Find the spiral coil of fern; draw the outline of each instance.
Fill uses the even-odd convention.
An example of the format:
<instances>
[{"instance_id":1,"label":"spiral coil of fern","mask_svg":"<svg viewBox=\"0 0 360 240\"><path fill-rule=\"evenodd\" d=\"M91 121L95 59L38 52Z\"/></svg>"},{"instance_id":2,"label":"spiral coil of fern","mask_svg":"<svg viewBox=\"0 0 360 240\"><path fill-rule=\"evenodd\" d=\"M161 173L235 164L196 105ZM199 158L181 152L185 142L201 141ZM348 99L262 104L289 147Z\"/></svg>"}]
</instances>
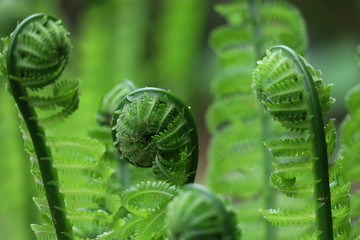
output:
<instances>
[{"instance_id":1,"label":"spiral coil of fern","mask_svg":"<svg viewBox=\"0 0 360 240\"><path fill-rule=\"evenodd\" d=\"M46 143L46 136L44 131L38 120L34 107L45 108L53 108L55 105L64 107L72 102L71 110L77 107L77 88L74 89L72 84L63 83L55 84L53 101L48 104L41 101L41 97L30 97L27 88L34 89L40 89L54 82L58 79L64 68L67 62L70 46L69 34L65 29L57 18L44 14L35 14L22 21L11 35L8 49L5 49L4 53L7 57L7 74L13 97L22 115L32 140L36 154L44 187L57 237L59 240L72 239L72 228L66 216L64 198L60 192L57 172L53 166L52 155L50 150ZM71 90L68 89L70 84Z\"/></svg>"},{"instance_id":2,"label":"spiral coil of fern","mask_svg":"<svg viewBox=\"0 0 360 240\"><path fill-rule=\"evenodd\" d=\"M123 158L132 164L139 167L152 167L153 174L158 178L177 185L194 182L197 166L199 145L195 122L189 109L182 102L169 92L158 88L143 88L134 91L127 95L119 104L113 118L112 126L112 132L114 144Z\"/></svg>"},{"instance_id":3,"label":"spiral coil of fern","mask_svg":"<svg viewBox=\"0 0 360 240\"><path fill-rule=\"evenodd\" d=\"M167 220L168 218L168 232L170 239L178 240L179 239L185 240L200 239L225 239L232 240L240 238L240 232L237 228L235 214L227 208L222 200L207 188L197 184L189 184L184 186L171 202L168 205Z\"/></svg>"},{"instance_id":4,"label":"spiral coil of fern","mask_svg":"<svg viewBox=\"0 0 360 240\"><path fill-rule=\"evenodd\" d=\"M294 133L301 134L299 138L274 140L265 143L275 157L285 157L300 158L299 161L275 165L276 172L271 177L272 183L290 197L301 197L308 196L313 193L315 204L315 218L316 230L319 235L319 239L333 239L333 228L329 181L328 156L333 150L332 142L335 142L335 134L332 121L324 129L323 118L335 100L329 96L331 85L322 85L320 77L320 73L315 71L308 63L293 50L285 46L276 46L267 51L267 55L263 60L258 62L258 67L253 74L253 89L259 100L275 120ZM306 185L296 185L297 176L305 173L306 169L313 170L313 183ZM310 157L307 161L301 160L301 157ZM269 212L275 216L277 212ZM292 166L292 170L286 168Z\"/></svg>"}]
</instances>

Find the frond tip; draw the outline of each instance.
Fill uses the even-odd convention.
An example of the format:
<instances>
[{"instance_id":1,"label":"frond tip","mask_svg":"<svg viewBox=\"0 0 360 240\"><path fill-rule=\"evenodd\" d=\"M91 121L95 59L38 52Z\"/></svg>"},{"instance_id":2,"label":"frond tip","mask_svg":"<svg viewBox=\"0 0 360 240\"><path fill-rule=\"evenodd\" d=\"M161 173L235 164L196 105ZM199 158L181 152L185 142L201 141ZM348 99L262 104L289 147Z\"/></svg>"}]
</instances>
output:
<instances>
[{"instance_id":1,"label":"frond tip","mask_svg":"<svg viewBox=\"0 0 360 240\"><path fill-rule=\"evenodd\" d=\"M169 238L176 240L215 239L226 239L233 240L238 239L240 233L236 225L235 214L224 206L224 202L219 197L203 186L196 184L190 184L184 186L177 196L169 203L167 215L168 221L168 230Z\"/></svg>"},{"instance_id":2,"label":"frond tip","mask_svg":"<svg viewBox=\"0 0 360 240\"><path fill-rule=\"evenodd\" d=\"M123 158L132 164L141 167L153 167L153 172L160 180L164 180L177 185L181 185L185 182L193 182L197 166L198 150L198 138L195 123L189 108L169 92L161 89L153 88L144 88L133 91L121 100L114 115L112 125L112 132L114 144Z\"/></svg>"},{"instance_id":3,"label":"frond tip","mask_svg":"<svg viewBox=\"0 0 360 240\"><path fill-rule=\"evenodd\" d=\"M59 78L67 63L71 45L69 37L69 33L63 26L60 20L49 15L41 14L35 14L22 21L10 37L10 41L7 54L7 70L10 79L19 82L23 87L40 88L49 84Z\"/></svg>"}]
</instances>

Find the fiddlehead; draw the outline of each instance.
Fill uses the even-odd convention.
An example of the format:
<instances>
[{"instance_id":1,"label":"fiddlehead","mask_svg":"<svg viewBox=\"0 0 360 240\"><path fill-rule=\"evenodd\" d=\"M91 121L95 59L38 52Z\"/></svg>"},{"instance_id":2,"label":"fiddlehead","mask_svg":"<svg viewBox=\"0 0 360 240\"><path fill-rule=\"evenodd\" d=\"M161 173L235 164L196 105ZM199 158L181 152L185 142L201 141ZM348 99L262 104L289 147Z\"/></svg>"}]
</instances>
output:
<instances>
[{"instance_id":1,"label":"fiddlehead","mask_svg":"<svg viewBox=\"0 0 360 240\"><path fill-rule=\"evenodd\" d=\"M111 122L114 112L115 111L118 104L122 99L123 98L132 91L136 90L137 88L130 80L126 80L121 83L117 85L106 94L102 99L100 103L96 117L97 123L102 126L111 126Z\"/></svg>"},{"instance_id":2,"label":"fiddlehead","mask_svg":"<svg viewBox=\"0 0 360 240\"><path fill-rule=\"evenodd\" d=\"M174 184L180 185L186 182L190 183L194 181L197 166L198 150L198 141L197 132L194 120L190 111L185 105L168 91L155 88L144 88L133 91L129 94L119 103L113 119L112 133L115 146L123 158L132 164L139 167L152 167L153 172L156 177Z\"/></svg>"},{"instance_id":3,"label":"fiddlehead","mask_svg":"<svg viewBox=\"0 0 360 240\"><path fill-rule=\"evenodd\" d=\"M292 211L284 210L272 210L264 211L264 217L274 224L287 226L303 224L315 221L316 232L319 236L318 239L343 239L349 236L349 223L348 218L349 204L346 197L347 185L343 186L339 183L339 163L337 162L331 167L329 176L328 158L334 150L336 139L334 123L332 119L325 128L322 120L335 100L330 97L331 85L324 85L321 80L321 75L319 71L315 71L307 62L290 48L283 46L276 46L267 51L266 57L258 62L258 66L253 74L253 89L258 99L275 120L291 131L294 136L266 142L267 147L275 157L290 158L290 162L274 163L275 171L271 177L271 183L287 196L295 198L313 197L314 205L309 209ZM332 193L332 200L330 196L330 188Z\"/></svg>"},{"instance_id":4,"label":"fiddlehead","mask_svg":"<svg viewBox=\"0 0 360 240\"><path fill-rule=\"evenodd\" d=\"M6 70L11 88L15 98L19 98L18 106L21 112L21 103L27 104L32 108L36 108L43 111L50 111L51 115L41 118L37 116L32 116L33 119L39 121L40 125L45 126L51 125L60 121L74 112L78 106L78 81L74 80L70 80L62 81L58 80L68 61L69 50L71 46L68 32L63 27L60 20L48 15L42 14L36 14L24 20L11 35L8 46L6 46L4 53L7 57L7 66ZM34 90L38 91L49 85L53 88L52 95L49 96L27 92L29 90Z\"/></svg>"},{"instance_id":5,"label":"fiddlehead","mask_svg":"<svg viewBox=\"0 0 360 240\"><path fill-rule=\"evenodd\" d=\"M29 17L20 23L10 37L9 46L5 48L4 55L7 59L6 72L14 99L21 113L32 141L41 174L41 181L45 190L45 194L49 205L49 210L56 233L57 239L72 239L72 230L67 218L65 205L63 197L59 190L58 179L57 173L53 165L53 160L51 151L47 145L44 131L38 122L38 117L33 107L48 108L53 108L57 106L63 107L69 105L73 105L69 108L73 111L77 105L77 91L68 90L68 84L63 84L67 87L63 88L59 82L54 88L54 97L50 97L52 101L39 101L44 97L34 96L29 96L28 89L40 89L54 82L61 74L67 62L70 45L69 34L62 25L60 21L54 17L43 14L36 14ZM45 120L53 120L52 115Z\"/></svg>"},{"instance_id":6,"label":"fiddlehead","mask_svg":"<svg viewBox=\"0 0 360 240\"><path fill-rule=\"evenodd\" d=\"M240 239L240 232L237 228L235 214L225 206L225 204L219 197L203 186L196 184L190 184L184 186L175 197L168 205L167 220L168 218L168 234L170 238L175 240L208 239L227 239L231 240Z\"/></svg>"},{"instance_id":7,"label":"fiddlehead","mask_svg":"<svg viewBox=\"0 0 360 240\"><path fill-rule=\"evenodd\" d=\"M111 134L111 124L113 115L119 102L128 94L136 89L135 85L129 80L125 80L117 85L113 88L101 99L96 116L96 120L100 127L94 131L91 132L91 135L96 138L103 142L106 146L106 157L113 166L117 170L114 175L114 179L113 184L114 188L128 188L130 185L130 170L128 164L125 160L120 158L119 154L114 147Z\"/></svg>"}]
</instances>

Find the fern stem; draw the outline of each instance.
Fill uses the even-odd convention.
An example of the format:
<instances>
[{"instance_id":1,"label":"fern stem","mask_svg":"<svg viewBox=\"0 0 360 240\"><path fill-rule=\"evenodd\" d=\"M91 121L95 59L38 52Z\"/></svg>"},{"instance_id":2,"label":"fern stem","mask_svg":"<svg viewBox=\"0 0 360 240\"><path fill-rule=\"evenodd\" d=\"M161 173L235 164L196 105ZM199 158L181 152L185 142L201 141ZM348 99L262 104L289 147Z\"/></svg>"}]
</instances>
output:
<instances>
[{"instance_id":1,"label":"fern stem","mask_svg":"<svg viewBox=\"0 0 360 240\"><path fill-rule=\"evenodd\" d=\"M332 222L331 205L329 181L328 163L327 148L322 115L321 107L313 79L304 62L293 50L285 46L276 46L271 49L274 50L281 50L284 54L293 59L295 68L305 76L303 82L305 90L309 95L308 100L309 111L311 115L310 123L313 134L312 144L312 148L314 159L314 166L313 168L315 180L314 195L316 206L316 217L315 222L316 226L316 230L320 233L319 240L328 240L333 239L333 229Z\"/></svg>"},{"instance_id":2,"label":"fern stem","mask_svg":"<svg viewBox=\"0 0 360 240\"><path fill-rule=\"evenodd\" d=\"M255 47L257 59L261 58L264 52L264 38L261 26L261 17L259 11L259 0L248 0L249 11L252 17L253 32L255 41ZM275 207L275 199L276 197L275 190L269 182L270 176L273 170L271 157L270 153L265 146L262 146L263 157L265 191L264 190L265 208L267 209L271 209ZM270 122L270 118L268 114L264 114L262 118L262 139L264 140L270 138L269 128ZM268 222L266 222L265 235L265 240L271 240L276 239L276 233L277 229Z\"/></svg>"},{"instance_id":3,"label":"fern stem","mask_svg":"<svg viewBox=\"0 0 360 240\"><path fill-rule=\"evenodd\" d=\"M123 159L119 159L120 176L120 180L123 188L126 189L130 187L130 175L128 163ZM117 157L118 158L120 157L118 152L115 153Z\"/></svg>"},{"instance_id":4,"label":"fern stem","mask_svg":"<svg viewBox=\"0 0 360 240\"><path fill-rule=\"evenodd\" d=\"M37 121L38 117L33 107L30 106L26 100L29 96L27 90L19 82L12 79L12 76L17 76L16 67L16 59L13 50L17 43L17 36L28 23L36 19L40 19L44 17L44 14L37 14L29 17L20 23L11 37L9 47L7 62L8 77L13 96L19 110L23 117L32 140L37 158L45 191L46 197L48 201L53 223L55 227L56 235L58 240L66 240L73 239L72 227L66 216L66 211L64 198L60 192L58 176L56 170L53 166L53 160L51 150L46 144L46 136L44 131ZM47 17L56 21L56 18L49 16Z\"/></svg>"}]
</instances>

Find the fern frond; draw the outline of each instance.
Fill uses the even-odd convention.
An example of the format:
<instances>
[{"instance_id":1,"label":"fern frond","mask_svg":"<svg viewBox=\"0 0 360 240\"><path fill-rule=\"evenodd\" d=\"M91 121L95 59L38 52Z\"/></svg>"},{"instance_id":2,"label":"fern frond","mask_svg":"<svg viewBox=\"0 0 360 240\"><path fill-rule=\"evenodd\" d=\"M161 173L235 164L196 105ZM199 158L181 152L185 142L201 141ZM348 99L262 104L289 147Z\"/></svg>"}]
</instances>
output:
<instances>
[{"instance_id":1,"label":"fern frond","mask_svg":"<svg viewBox=\"0 0 360 240\"><path fill-rule=\"evenodd\" d=\"M239 25L241 24L250 17L248 10L248 6L247 5L240 2L230 2L230 3L215 5L215 10L224 16L229 24L230 25Z\"/></svg>"},{"instance_id":2,"label":"fern frond","mask_svg":"<svg viewBox=\"0 0 360 240\"><path fill-rule=\"evenodd\" d=\"M315 221L315 217L314 210L313 208L307 208L309 209L301 210L293 210L279 209L261 210L262 213L265 219L269 221L272 224L276 226L291 227L297 227L306 226Z\"/></svg>"},{"instance_id":3,"label":"fern frond","mask_svg":"<svg viewBox=\"0 0 360 240\"><path fill-rule=\"evenodd\" d=\"M173 198L177 191L176 187L164 182L153 182L147 181L149 182L142 182L126 190L122 193L121 200L123 206L132 213L138 215L146 215L150 212L155 210L159 205L163 205Z\"/></svg>"},{"instance_id":4,"label":"fern frond","mask_svg":"<svg viewBox=\"0 0 360 240\"><path fill-rule=\"evenodd\" d=\"M36 225L38 224L32 224L31 227L35 234L38 240L57 240L57 238L54 227L50 224Z\"/></svg>"},{"instance_id":5,"label":"fern frond","mask_svg":"<svg viewBox=\"0 0 360 240\"><path fill-rule=\"evenodd\" d=\"M112 214L117 212L120 206L120 200L118 196L111 194L110 188L105 187L103 183L99 182L82 182L78 183L72 183L66 184L66 188L64 188L62 192L64 193L66 199L67 199L71 202L75 201L75 205L78 202L92 204L96 203L99 207L99 208L104 210Z\"/></svg>"},{"instance_id":6,"label":"fern frond","mask_svg":"<svg viewBox=\"0 0 360 240\"><path fill-rule=\"evenodd\" d=\"M130 239L134 237L134 233L135 233L140 223L141 224L144 220L144 218L137 216L129 214L124 220L125 222L126 223L122 225L120 229L119 227L119 233L118 231L117 235L119 238L120 239Z\"/></svg>"},{"instance_id":7,"label":"fern frond","mask_svg":"<svg viewBox=\"0 0 360 240\"><path fill-rule=\"evenodd\" d=\"M218 99L228 96L232 96L236 94L243 93L249 93L249 89L248 85L250 85L251 81L251 71L253 68L253 66L243 69L230 71L221 73L213 80L211 84L213 94L217 100Z\"/></svg>"},{"instance_id":8,"label":"fern frond","mask_svg":"<svg viewBox=\"0 0 360 240\"><path fill-rule=\"evenodd\" d=\"M320 235L320 233L316 232L310 235L306 235L308 236L298 238L290 239L293 240L317 240Z\"/></svg>"},{"instance_id":9,"label":"fern frond","mask_svg":"<svg viewBox=\"0 0 360 240\"><path fill-rule=\"evenodd\" d=\"M290 161L289 162L281 163L273 163L273 165L277 174L283 178L288 179L303 175L310 172L312 169L312 165L313 165L312 161L302 161L298 162Z\"/></svg>"},{"instance_id":10,"label":"fern frond","mask_svg":"<svg viewBox=\"0 0 360 240\"><path fill-rule=\"evenodd\" d=\"M121 83L117 85L103 97L99 106L96 117L97 122L102 126L105 125L111 125L111 119L114 112L120 100L132 91L133 91L137 88L136 87L131 81L127 80L126 80Z\"/></svg>"},{"instance_id":11,"label":"fern frond","mask_svg":"<svg viewBox=\"0 0 360 240\"><path fill-rule=\"evenodd\" d=\"M156 239L160 237L165 234L166 228L166 214L167 210L166 208L162 206L155 210L142 221L137 228L137 230L134 235L133 239L136 240L145 240Z\"/></svg>"},{"instance_id":12,"label":"fern frond","mask_svg":"<svg viewBox=\"0 0 360 240\"><path fill-rule=\"evenodd\" d=\"M279 190L286 196L294 198L307 198L313 195L314 191L314 185L313 183L309 184L296 184L296 177L290 178L284 178L275 172L271 174L270 181L270 182L273 186Z\"/></svg>"},{"instance_id":13,"label":"fern frond","mask_svg":"<svg viewBox=\"0 0 360 240\"><path fill-rule=\"evenodd\" d=\"M219 5L215 8L226 18L227 25L219 28L212 33L210 40L210 45L217 54L217 61L220 68L220 72L212 83L212 91L216 102L210 106L207 117L207 124L212 136L210 144L207 177L207 183L214 190L234 200L234 206L240 207L248 202L255 202L259 204L257 208L272 208L274 203L271 199L276 193L263 180L269 178L272 167L270 163L269 155L264 153L262 146L262 141L273 132L271 124L263 114L257 102L248 95L252 92L250 87L251 83L250 73L254 67L256 60L260 58L263 53L264 48L268 47L275 43L289 43L298 50L304 51L306 45L304 24L298 11L288 5L280 3L269 3L269 1L232 1L234 2ZM237 211L239 222L244 229L244 239L259 239L263 237L270 239L275 239L274 231L269 225L263 224L259 221L256 226L250 226L241 217L241 211ZM272 96L273 99L295 99L301 89L293 84L275 86L284 92ZM259 215L255 210L251 219L259 219ZM287 124L291 127L294 123L292 118ZM264 201L254 201L254 199L261 199ZM264 226L264 231L258 230ZM308 123L304 123L305 129ZM246 109L240 112L239 109Z\"/></svg>"},{"instance_id":14,"label":"fern frond","mask_svg":"<svg viewBox=\"0 0 360 240\"><path fill-rule=\"evenodd\" d=\"M223 26L216 29L212 32L212 36L210 38L210 46L217 51L221 51L230 50L235 48L239 45L246 46L246 45L251 43L253 37L252 34L251 29L248 27Z\"/></svg>"},{"instance_id":15,"label":"fern frond","mask_svg":"<svg viewBox=\"0 0 360 240\"><path fill-rule=\"evenodd\" d=\"M296 157L296 158L309 156L310 154L310 148L309 150L310 144L306 139L302 138L284 138L282 139L275 139L266 141L264 144L273 155L275 157Z\"/></svg>"},{"instance_id":16,"label":"fern frond","mask_svg":"<svg viewBox=\"0 0 360 240\"><path fill-rule=\"evenodd\" d=\"M178 185L194 181L197 164L198 152L198 140L195 123L189 108L169 92L161 89L153 88L143 88L132 92L122 99L115 112L112 125L112 132L114 144L123 158L134 165L141 167L151 167L156 178Z\"/></svg>"},{"instance_id":17,"label":"fern frond","mask_svg":"<svg viewBox=\"0 0 360 240\"><path fill-rule=\"evenodd\" d=\"M314 70L308 62L291 49L285 46L276 46L267 51L265 58L258 62L258 67L254 72L254 81L252 86L259 100L274 119L296 134L289 139L278 139L270 141L270 150L278 157L300 157L301 163L288 163L275 165L282 167L285 174L281 175L275 171L271 177L271 183L288 197L308 197L312 195L314 203L320 207L314 209L316 217L316 231L320 233L319 239L331 239L335 236L346 236L350 233L348 207L349 209L348 195L349 185L339 185L341 167L339 159L329 168L329 157L335 149L336 141L335 125L333 118L324 128L323 117L335 101L330 96L331 86L322 84L320 71ZM312 164L308 168L311 180L304 179L304 184L299 177L306 172L299 171L298 174L286 174L286 168L293 166L298 167L306 166L307 162ZM334 192L335 196L332 207L330 200L330 190ZM292 85L296 92L286 91L291 89ZM277 211L274 216L282 216Z\"/></svg>"},{"instance_id":18,"label":"fern frond","mask_svg":"<svg viewBox=\"0 0 360 240\"><path fill-rule=\"evenodd\" d=\"M243 94L241 95L235 95L224 98L216 102L210 106L208 110L207 119L208 127L211 133L217 132L224 128L228 125L235 125L243 122L247 122L257 118L260 115L259 110L259 106L254 101L254 95ZM223 106L227 106L225 110Z\"/></svg>"},{"instance_id":19,"label":"fern frond","mask_svg":"<svg viewBox=\"0 0 360 240\"><path fill-rule=\"evenodd\" d=\"M168 222L168 231L170 239L186 239L190 240L201 239L211 239L215 238L224 239L235 239L240 236L236 228L235 216L232 211L227 210L222 200L206 188L196 184L192 184L184 186L177 196L169 203L167 216Z\"/></svg>"},{"instance_id":20,"label":"fern frond","mask_svg":"<svg viewBox=\"0 0 360 240\"><path fill-rule=\"evenodd\" d=\"M263 8L261 8L261 14L264 31L264 34L268 40L272 42L273 45L278 44L282 44L290 46L295 49L302 54L305 51L308 40L307 39L306 32L304 31L305 27L305 23L298 9L289 4L285 2L279 1L271 2L265 3Z\"/></svg>"}]
</instances>

